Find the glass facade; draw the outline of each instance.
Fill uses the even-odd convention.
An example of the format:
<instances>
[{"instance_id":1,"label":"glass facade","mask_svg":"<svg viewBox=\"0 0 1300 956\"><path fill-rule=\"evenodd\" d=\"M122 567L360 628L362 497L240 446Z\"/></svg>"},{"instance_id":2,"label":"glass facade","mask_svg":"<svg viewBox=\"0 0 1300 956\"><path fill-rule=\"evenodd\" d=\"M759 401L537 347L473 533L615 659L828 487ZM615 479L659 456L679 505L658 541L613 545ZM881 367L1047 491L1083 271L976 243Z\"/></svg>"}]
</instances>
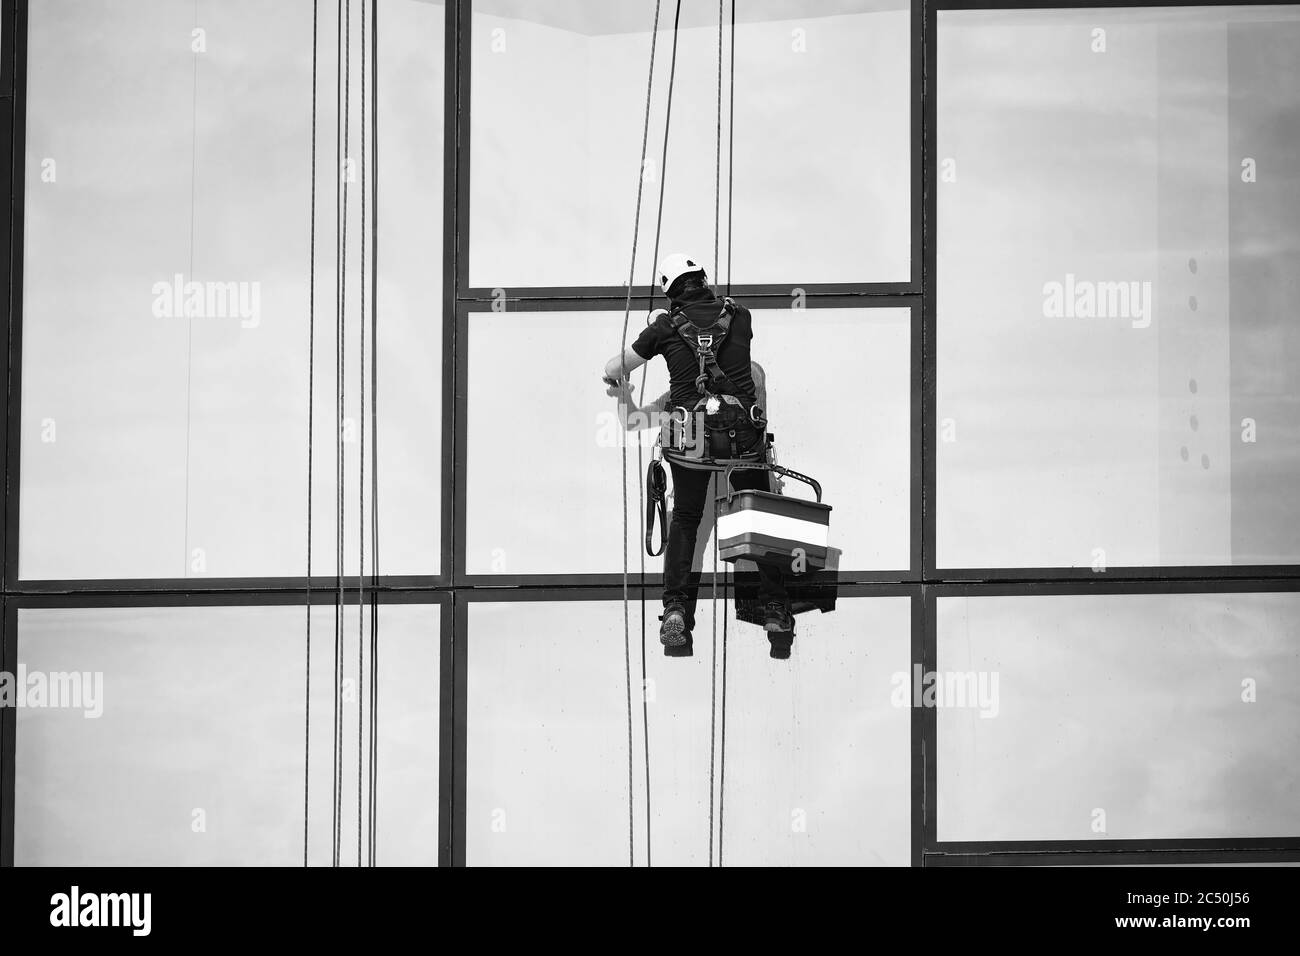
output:
<instances>
[{"instance_id":1,"label":"glass facade","mask_svg":"<svg viewBox=\"0 0 1300 956\"><path fill-rule=\"evenodd\" d=\"M946 426L937 445L939 568L1223 566L1296 565L1300 541L1290 493L1300 475L1300 448L1293 429L1300 392L1295 337L1289 330L1300 207L1294 164L1300 131L1286 119L1300 104L1300 11L1294 6L1177 8L1171 10L939 11L937 130L937 416Z\"/></svg>"},{"instance_id":2,"label":"glass facade","mask_svg":"<svg viewBox=\"0 0 1300 956\"><path fill-rule=\"evenodd\" d=\"M1297 812L1300 543L1288 493L1300 476L1296 342L1288 321L1300 264L1300 151L1295 123L1300 4L982 10L944 0L761 0L660 7L581 0L285 0L274 8L247 0L6 0L0 166L12 190L3 295L8 317L0 705L0 865L910 865L1066 863L1300 863ZM659 255L686 249L753 315L753 351L779 463L817 478L831 510L832 566L800 581L793 658L771 659L746 569L712 565L713 517L706 515L693 567L702 580L690 657L665 657L657 640L662 563L643 551L645 475L659 430L621 421L601 369L665 301L651 280ZM639 411L651 410L669 385L658 358L632 377Z\"/></svg>"}]
</instances>

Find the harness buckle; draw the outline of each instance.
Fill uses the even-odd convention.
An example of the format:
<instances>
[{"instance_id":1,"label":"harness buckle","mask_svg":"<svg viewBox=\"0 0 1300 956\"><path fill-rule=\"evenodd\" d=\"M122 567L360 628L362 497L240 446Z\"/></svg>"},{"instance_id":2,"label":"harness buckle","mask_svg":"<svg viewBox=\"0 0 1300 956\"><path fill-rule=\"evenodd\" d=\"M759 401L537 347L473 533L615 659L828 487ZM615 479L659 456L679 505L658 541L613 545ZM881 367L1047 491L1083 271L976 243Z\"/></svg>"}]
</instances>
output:
<instances>
[{"instance_id":1,"label":"harness buckle","mask_svg":"<svg viewBox=\"0 0 1300 956\"><path fill-rule=\"evenodd\" d=\"M697 344L703 349L711 349L713 345L714 337L712 334L705 335L700 333L697 337Z\"/></svg>"}]
</instances>

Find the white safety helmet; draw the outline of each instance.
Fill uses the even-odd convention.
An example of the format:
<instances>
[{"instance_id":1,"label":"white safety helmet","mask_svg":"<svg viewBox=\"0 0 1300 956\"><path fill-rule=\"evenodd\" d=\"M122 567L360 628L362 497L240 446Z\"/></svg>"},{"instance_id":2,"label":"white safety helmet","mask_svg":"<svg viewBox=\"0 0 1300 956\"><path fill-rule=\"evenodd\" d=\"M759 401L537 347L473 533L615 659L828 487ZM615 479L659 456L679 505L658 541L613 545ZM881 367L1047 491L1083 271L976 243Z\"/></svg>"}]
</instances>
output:
<instances>
[{"instance_id":1,"label":"white safety helmet","mask_svg":"<svg viewBox=\"0 0 1300 956\"><path fill-rule=\"evenodd\" d=\"M668 255L661 261L659 269L661 287L666 294L674 283L682 276L698 272L703 273L704 267L688 256L681 253L673 253Z\"/></svg>"}]
</instances>

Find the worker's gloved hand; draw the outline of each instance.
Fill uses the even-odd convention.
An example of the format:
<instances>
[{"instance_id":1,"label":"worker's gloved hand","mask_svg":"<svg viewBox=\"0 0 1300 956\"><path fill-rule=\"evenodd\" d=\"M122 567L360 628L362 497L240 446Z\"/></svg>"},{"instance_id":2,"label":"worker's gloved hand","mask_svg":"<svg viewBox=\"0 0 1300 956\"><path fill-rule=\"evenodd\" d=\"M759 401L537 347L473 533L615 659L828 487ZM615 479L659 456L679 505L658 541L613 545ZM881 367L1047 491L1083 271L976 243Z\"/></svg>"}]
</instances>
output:
<instances>
[{"instance_id":1,"label":"worker's gloved hand","mask_svg":"<svg viewBox=\"0 0 1300 956\"><path fill-rule=\"evenodd\" d=\"M620 386L621 379L615 378L608 376L602 375L602 382L611 388Z\"/></svg>"}]
</instances>

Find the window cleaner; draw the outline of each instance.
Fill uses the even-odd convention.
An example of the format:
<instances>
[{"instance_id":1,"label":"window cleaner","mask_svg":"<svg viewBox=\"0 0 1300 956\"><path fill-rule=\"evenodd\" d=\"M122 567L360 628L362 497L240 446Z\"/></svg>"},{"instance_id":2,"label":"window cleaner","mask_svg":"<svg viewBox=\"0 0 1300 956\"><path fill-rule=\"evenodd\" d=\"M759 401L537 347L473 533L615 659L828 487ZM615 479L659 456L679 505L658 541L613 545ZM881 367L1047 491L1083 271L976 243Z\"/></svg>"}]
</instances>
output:
<instances>
[{"instance_id":1,"label":"window cleaner","mask_svg":"<svg viewBox=\"0 0 1300 956\"><path fill-rule=\"evenodd\" d=\"M672 469L674 507L666 544L660 641L669 652L691 642L699 574L692 574L692 561L712 475L727 468L726 512L740 516L756 494L771 495L771 472L805 478L771 463L766 414L757 399L750 348L753 337L751 312L729 298L718 299L701 264L685 254L675 253L664 258L657 277L670 302L669 310L660 310L628 350L605 363L604 380L614 391L627 388L621 377L658 355L664 356L670 379L669 400L675 412L665 424L657 449ZM773 657L788 658L795 630L785 583L785 562L772 560L776 553L754 548L753 518L732 522L728 561L742 556L758 561L759 597ZM650 490L650 515L666 489L658 459L651 462L647 484ZM817 567L815 551L810 567Z\"/></svg>"}]
</instances>

